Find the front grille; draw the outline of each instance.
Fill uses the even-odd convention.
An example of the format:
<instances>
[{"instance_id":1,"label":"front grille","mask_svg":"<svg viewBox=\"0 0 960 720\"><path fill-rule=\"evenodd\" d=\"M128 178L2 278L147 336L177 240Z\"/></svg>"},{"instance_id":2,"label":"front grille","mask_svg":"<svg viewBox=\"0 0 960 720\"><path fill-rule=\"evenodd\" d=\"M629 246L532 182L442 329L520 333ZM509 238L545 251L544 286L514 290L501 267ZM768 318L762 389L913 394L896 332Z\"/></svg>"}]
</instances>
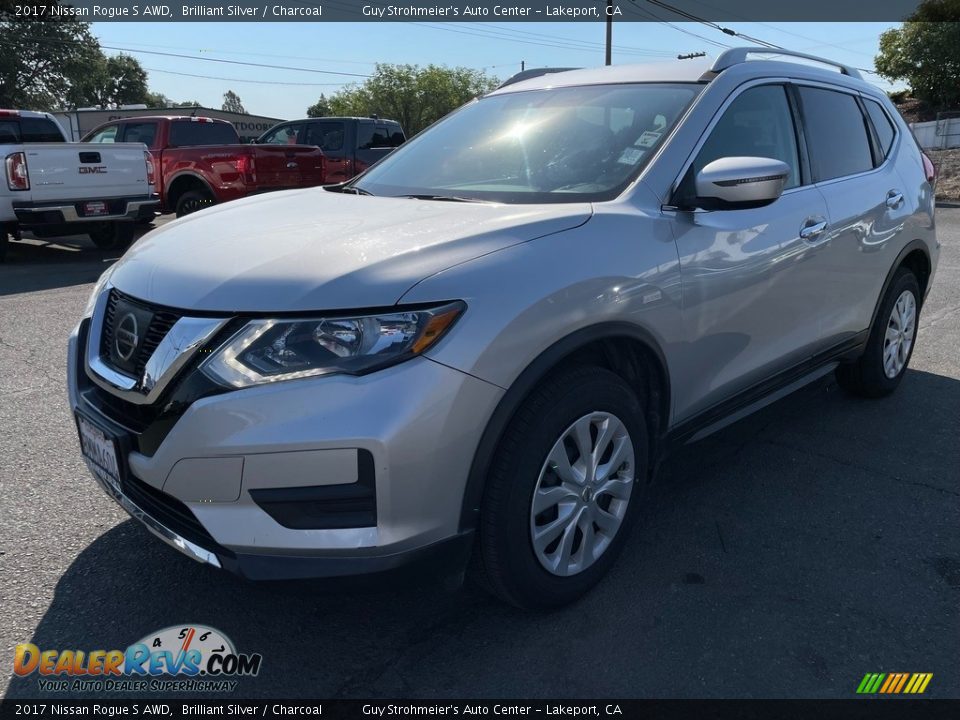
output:
<instances>
[{"instance_id":1,"label":"front grille","mask_svg":"<svg viewBox=\"0 0 960 720\"><path fill-rule=\"evenodd\" d=\"M122 484L123 494L141 509L161 524L187 540L209 551L221 556L232 554L218 544L183 502L151 486L128 472Z\"/></svg>"},{"instance_id":2,"label":"front grille","mask_svg":"<svg viewBox=\"0 0 960 720\"><path fill-rule=\"evenodd\" d=\"M114 338L118 303L122 300L152 314L147 328L139 341L133 365L136 379L142 378L147 362L163 339L181 316L167 309L153 306L121 293L111 288L105 309L100 345L102 359L119 372L128 372L127 368L119 367L112 359L112 346Z\"/></svg>"},{"instance_id":3,"label":"front grille","mask_svg":"<svg viewBox=\"0 0 960 720\"><path fill-rule=\"evenodd\" d=\"M153 354L157 347L173 326L181 317L169 311L158 310L155 313L145 334L141 341L137 358L136 369L137 377L142 379L147 361Z\"/></svg>"}]
</instances>

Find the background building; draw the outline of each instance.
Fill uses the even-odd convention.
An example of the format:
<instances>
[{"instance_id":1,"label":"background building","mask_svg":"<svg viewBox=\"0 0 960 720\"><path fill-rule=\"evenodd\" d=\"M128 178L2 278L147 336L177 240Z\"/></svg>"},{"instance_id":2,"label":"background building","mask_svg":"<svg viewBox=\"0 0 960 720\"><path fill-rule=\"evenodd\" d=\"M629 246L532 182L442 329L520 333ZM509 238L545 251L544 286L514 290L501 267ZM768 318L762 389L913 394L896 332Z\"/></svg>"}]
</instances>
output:
<instances>
[{"instance_id":1,"label":"background building","mask_svg":"<svg viewBox=\"0 0 960 720\"><path fill-rule=\"evenodd\" d=\"M78 141L92 129L104 123L122 118L160 115L199 116L223 119L232 123L237 130L242 142L249 142L257 138L274 125L284 121L283 119L246 114L242 114L204 107L142 108L100 110L95 109L68 111L54 113L63 126L71 140Z\"/></svg>"}]
</instances>

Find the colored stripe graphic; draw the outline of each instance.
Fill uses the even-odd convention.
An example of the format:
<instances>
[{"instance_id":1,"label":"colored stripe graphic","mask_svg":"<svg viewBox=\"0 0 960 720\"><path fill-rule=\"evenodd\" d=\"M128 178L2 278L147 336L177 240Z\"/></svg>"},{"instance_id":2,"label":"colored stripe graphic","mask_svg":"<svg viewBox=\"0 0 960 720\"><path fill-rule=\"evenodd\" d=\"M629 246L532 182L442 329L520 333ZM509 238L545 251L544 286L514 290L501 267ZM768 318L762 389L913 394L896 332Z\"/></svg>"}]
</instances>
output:
<instances>
[{"instance_id":1,"label":"colored stripe graphic","mask_svg":"<svg viewBox=\"0 0 960 720\"><path fill-rule=\"evenodd\" d=\"M933 673L866 673L856 689L856 694L923 694L932 679Z\"/></svg>"}]
</instances>

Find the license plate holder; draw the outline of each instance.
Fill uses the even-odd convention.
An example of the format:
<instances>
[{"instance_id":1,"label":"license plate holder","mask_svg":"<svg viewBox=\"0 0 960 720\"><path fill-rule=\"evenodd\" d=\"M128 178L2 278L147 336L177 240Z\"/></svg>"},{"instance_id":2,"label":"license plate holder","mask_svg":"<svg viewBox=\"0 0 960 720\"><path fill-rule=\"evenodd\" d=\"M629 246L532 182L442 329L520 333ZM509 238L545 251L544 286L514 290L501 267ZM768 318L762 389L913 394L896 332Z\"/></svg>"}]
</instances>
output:
<instances>
[{"instance_id":1,"label":"license plate holder","mask_svg":"<svg viewBox=\"0 0 960 720\"><path fill-rule=\"evenodd\" d=\"M108 431L82 414L77 412L75 416L82 454L99 480L110 490L118 495L122 494L121 481L120 443L116 437Z\"/></svg>"},{"instance_id":2,"label":"license plate holder","mask_svg":"<svg viewBox=\"0 0 960 720\"><path fill-rule=\"evenodd\" d=\"M102 201L90 201L84 203L84 216L103 216L109 214L107 203Z\"/></svg>"}]
</instances>

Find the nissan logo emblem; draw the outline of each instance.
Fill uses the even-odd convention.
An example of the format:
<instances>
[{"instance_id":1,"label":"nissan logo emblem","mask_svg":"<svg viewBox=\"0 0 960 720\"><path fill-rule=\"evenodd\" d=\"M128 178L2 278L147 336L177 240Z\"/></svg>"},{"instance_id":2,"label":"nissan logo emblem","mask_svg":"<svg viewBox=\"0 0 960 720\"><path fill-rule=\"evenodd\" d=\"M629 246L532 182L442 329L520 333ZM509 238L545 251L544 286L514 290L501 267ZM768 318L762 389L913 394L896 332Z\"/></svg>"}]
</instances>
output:
<instances>
[{"instance_id":1,"label":"nissan logo emblem","mask_svg":"<svg viewBox=\"0 0 960 720\"><path fill-rule=\"evenodd\" d=\"M139 341L137 319L133 313L127 313L119 322L116 327L114 342L116 352L119 359L125 362L130 360L133 356L137 348Z\"/></svg>"}]
</instances>

